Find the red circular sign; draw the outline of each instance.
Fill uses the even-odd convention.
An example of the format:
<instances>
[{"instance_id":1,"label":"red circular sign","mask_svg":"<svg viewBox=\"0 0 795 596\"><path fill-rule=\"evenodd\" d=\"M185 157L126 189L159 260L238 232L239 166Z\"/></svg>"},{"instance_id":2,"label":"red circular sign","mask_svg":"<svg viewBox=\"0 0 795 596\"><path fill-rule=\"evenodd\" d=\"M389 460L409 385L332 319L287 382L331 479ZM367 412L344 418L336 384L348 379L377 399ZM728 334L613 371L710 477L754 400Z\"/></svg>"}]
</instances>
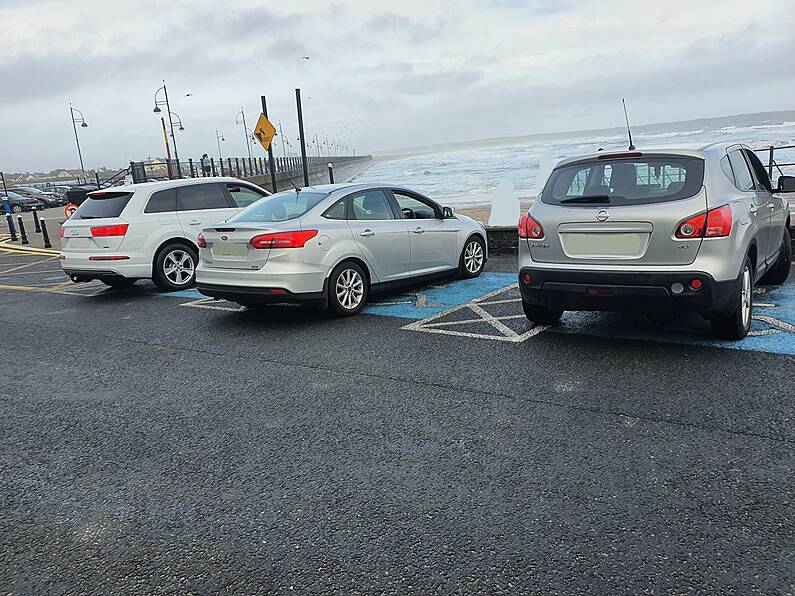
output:
<instances>
[{"instance_id":1,"label":"red circular sign","mask_svg":"<svg viewBox=\"0 0 795 596\"><path fill-rule=\"evenodd\" d=\"M67 219L71 217L73 213L77 210L78 206L72 203L68 203L64 208L64 214Z\"/></svg>"}]
</instances>

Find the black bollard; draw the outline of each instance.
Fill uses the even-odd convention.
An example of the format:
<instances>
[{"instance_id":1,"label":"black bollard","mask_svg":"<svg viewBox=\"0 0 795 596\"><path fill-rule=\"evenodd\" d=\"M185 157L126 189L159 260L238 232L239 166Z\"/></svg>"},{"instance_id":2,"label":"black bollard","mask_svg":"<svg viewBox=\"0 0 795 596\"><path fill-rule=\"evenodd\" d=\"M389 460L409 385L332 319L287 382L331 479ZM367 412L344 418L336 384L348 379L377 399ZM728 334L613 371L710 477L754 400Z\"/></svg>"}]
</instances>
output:
<instances>
[{"instance_id":1,"label":"black bollard","mask_svg":"<svg viewBox=\"0 0 795 596\"><path fill-rule=\"evenodd\" d=\"M44 248L50 248L52 247L49 236L46 226L46 221L43 217L40 221L41 231L43 239L44 244Z\"/></svg>"},{"instance_id":2,"label":"black bollard","mask_svg":"<svg viewBox=\"0 0 795 596\"><path fill-rule=\"evenodd\" d=\"M330 184L334 184L334 180L333 165L330 161L327 166L328 168L329 182Z\"/></svg>"},{"instance_id":3,"label":"black bollard","mask_svg":"<svg viewBox=\"0 0 795 596\"><path fill-rule=\"evenodd\" d=\"M16 241L18 240L15 227L13 222L13 218L11 214L7 212L6 217L10 236L12 241Z\"/></svg>"},{"instance_id":4,"label":"black bollard","mask_svg":"<svg viewBox=\"0 0 795 596\"><path fill-rule=\"evenodd\" d=\"M19 226L21 245L26 245L30 243L27 237L22 216L20 214L18 217L18 228Z\"/></svg>"},{"instance_id":5,"label":"black bollard","mask_svg":"<svg viewBox=\"0 0 795 596\"><path fill-rule=\"evenodd\" d=\"M32 214L34 222L34 226L36 233L41 233L41 231L38 214L36 207L32 207Z\"/></svg>"}]
</instances>

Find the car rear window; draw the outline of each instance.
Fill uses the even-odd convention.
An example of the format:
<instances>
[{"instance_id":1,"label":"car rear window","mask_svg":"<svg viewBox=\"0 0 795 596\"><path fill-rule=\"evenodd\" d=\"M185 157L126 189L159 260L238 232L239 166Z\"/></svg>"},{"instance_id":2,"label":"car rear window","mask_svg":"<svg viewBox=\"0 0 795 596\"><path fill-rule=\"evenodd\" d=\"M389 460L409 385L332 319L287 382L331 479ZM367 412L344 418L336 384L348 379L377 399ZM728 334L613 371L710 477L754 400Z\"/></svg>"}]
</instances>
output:
<instances>
[{"instance_id":1,"label":"car rear window","mask_svg":"<svg viewBox=\"0 0 795 596\"><path fill-rule=\"evenodd\" d=\"M133 194L128 192L95 192L88 195L85 200L78 208L72 217L76 219L94 219L119 217Z\"/></svg>"},{"instance_id":2,"label":"car rear window","mask_svg":"<svg viewBox=\"0 0 795 596\"><path fill-rule=\"evenodd\" d=\"M630 205L672 201L691 197L698 193L703 185L704 173L704 160L696 157L672 155L638 155L630 157L605 157L563 166L554 170L546 184L541 196L542 202L555 205L584 206L597 204Z\"/></svg>"},{"instance_id":3,"label":"car rear window","mask_svg":"<svg viewBox=\"0 0 795 596\"><path fill-rule=\"evenodd\" d=\"M312 191L298 191L290 190L271 195L252 204L227 221L229 222L281 222L301 217L329 196L329 193Z\"/></svg>"}]
</instances>

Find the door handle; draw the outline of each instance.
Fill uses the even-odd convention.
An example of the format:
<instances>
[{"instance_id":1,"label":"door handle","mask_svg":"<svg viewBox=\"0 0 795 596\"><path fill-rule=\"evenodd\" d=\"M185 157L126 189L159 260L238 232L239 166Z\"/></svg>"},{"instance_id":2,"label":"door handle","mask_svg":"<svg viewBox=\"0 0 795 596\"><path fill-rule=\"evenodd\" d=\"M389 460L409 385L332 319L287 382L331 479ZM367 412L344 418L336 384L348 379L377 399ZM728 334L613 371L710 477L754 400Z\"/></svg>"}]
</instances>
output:
<instances>
[{"instance_id":1,"label":"door handle","mask_svg":"<svg viewBox=\"0 0 795 596\"><path fill-rule=\"evenodd\" d=\"M751 205L749 209L750 213L755 214L758 210L757 206L755 205Z\"/></svg>"},{"instance_id":2,"label":"door handle","mask_svg":"<svg viewBox=\"0 0 795 596\"><path fill-rule=\"evenodd\" d=\"M201 221L197 220L191 220L187 223L190 225L201 225Z\"/></svg>"},{"instance_id":3,"label":"door handle","mask_svg":"<svg viewBox=\"0 0 795 596\"><path fill-rule=\"evenodd\" d=\"M422 227L418 227L413 230L413 233L418 234L420 234L424 232L424 230Z\"/></svg>"},{"instance_id":4,"label":"door handle","mask_svg":"<svg viewBox=\"0 0 795 596\"><path fill-rule=\"evenodd\" d=\"M364 231L360 232L360 236L361 236L367 237L375 235L373 231L369 229L365 229Z\"/></svg>"}]
</instances>

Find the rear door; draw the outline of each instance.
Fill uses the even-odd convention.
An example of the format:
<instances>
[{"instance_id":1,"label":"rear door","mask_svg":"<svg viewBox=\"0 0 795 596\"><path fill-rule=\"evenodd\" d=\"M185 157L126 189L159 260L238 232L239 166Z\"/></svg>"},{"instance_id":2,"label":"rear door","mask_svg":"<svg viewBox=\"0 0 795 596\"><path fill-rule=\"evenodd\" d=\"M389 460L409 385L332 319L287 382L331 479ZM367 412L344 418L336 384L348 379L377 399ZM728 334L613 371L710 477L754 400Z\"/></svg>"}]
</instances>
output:
<instances>
[{"instance_id":1,"label":"rear door","mask_svg":"<svg viewBox=\"0 0 795 596\"><path fill-rule=\"evenodd\" d=\"M177 215L184 233L192 240L196 238L203 228L222 222L237 213L240 209L232 204L222 183L212 182L214 183L198 183L177 187Z\"/></svg>"},{"instance_id":2,"label":"rear door","mask_svg":"<svg viewBox=\"0 0 795 596\"><path fill-rule=\"evenodd\" d=\"M682 240L674 236L677 226L685 220L706 210L707 199L704 187L704 160L694 156L632 153L606 154L598 158L562 166L553 171L539 199L534 204L529 213L544 227L544 237L540 240L528 240L533 260L540 262L580 264L685 265L694 262L701 244L701 238Z\"/></svg>"},{"instance_id":3,"label":"rear door","mask_svg":"<svg viewBox=\"0 0 795 596\"><path fill-rule=\"evenodd\" d=\"M386 191L381 189L371 189L349 195L348 224L355 241L365 260L381 282L390 281L410 275L411 247L408 230L403 219L398 218L393 209Z\"/></svg>"},{"instance_id":4,"label":"rear door","mask_svg":"<svg viewBox=\"0 0 795 596\"><path fill-rule=\"evenodd\" d=\"M62 226L61 250L67 252L100 254L104 252L112 252L118 250L127 233L130 223L129 218L124 216L125 209L133 196L133 192L96 191L88 195L72 216Z\"/></svg>"},{"instance_id":5,"label":"rear door","mask_svg":"<svg viewBox=\"0 0 795 596\"><path fill-rule=\"evenodd\" d=\"M419 275L441 271L457 267L459 258L457 230L452 221L443 219L441 208L426 198L400 189L392 189L392 193L404 222L410 233L411 264L410 269L412 275Z\"/></svg>"},{"instance_id":6,"label":"rear door","mask_svg":"<svg viewBox=\"0 0 795 596\"><path fill-rule=\"evenodd\" d=\"M761 270L769 258L770 248L770 224L771 218L767 198L761 190L759 184L756 180L743 149L738 147L727 152L735 180L735 186L742 192L749 214L752 223L756 230L755 234L760 257L757 269Z\"/></svg>"}]
</instances>

